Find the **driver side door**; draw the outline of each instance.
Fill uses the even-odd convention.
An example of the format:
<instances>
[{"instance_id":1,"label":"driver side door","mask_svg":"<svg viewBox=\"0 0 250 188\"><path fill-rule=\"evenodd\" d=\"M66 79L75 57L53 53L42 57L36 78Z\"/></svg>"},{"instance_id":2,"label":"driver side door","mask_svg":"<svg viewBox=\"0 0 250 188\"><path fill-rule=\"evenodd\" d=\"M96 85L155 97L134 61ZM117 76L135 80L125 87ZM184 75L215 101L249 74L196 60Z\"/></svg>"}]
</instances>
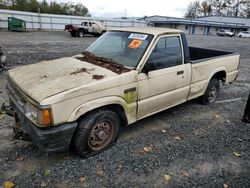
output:
<instances>
[{"instance_id":1,"label":"driver side door","mask_svg":"<svg viewBox=\"0 0 250 188\"><path fill-rule=\"evenodd\" d=\"M139 92L138 104L137 119L140 119L165 109L180 103L186 101L189 89L189 79L190 71L188 67L184 62L182 44L180 35L173 35L169 36L164 36L159 39L148 59L142 71L138 76Z\"/></svg>"}]
</instances>

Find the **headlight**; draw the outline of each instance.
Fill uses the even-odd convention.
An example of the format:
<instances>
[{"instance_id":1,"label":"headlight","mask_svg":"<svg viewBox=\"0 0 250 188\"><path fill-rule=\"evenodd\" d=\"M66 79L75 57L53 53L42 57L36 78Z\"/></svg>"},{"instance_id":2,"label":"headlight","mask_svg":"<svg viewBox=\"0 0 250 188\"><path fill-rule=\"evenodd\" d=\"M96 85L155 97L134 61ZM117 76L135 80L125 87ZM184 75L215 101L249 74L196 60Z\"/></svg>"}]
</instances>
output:
<instances>
[{"instance_id":1,"label":"headlight","mask_svg":"<svg viewBox=\"0 0 250 188\"><path fill-rule=\"evenodd\" d=\"M48 106L48 108L40 109L33 105L29 103L26 103L26 114L29 119L34 122L40 126L44 127L49 126L52 124L52 115L51 110Z\"/></svg>"}]
</instances>

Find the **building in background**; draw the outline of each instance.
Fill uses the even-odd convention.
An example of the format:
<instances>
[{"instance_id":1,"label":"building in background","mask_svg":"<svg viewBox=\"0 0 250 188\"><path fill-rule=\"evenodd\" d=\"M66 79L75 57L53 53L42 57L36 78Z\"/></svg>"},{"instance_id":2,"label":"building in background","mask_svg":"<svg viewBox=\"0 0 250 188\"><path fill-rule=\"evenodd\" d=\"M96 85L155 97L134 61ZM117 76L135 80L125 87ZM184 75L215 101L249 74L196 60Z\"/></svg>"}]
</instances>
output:
<instances>
[{"instance_id":1,"label":"building in background","mask_svg":"<svg viewBox=\"0 0 250 188\"><path fill-rule=\"evenodd\" d=\"M220 29L226 29L231 31L235 33L236 34L242 31L250 30L250 19L248 18L230 17L222 17L218 16L204 17L192 19L180 18L161 16L156 16L158 15L154 16L153 16L142 18L139 20L144 20L146 21L148 25L158 27L165 27L179 29L185 31L186 34L190 34L211 35L216 35L219 28Z\"/></svg>"}]
</instances>

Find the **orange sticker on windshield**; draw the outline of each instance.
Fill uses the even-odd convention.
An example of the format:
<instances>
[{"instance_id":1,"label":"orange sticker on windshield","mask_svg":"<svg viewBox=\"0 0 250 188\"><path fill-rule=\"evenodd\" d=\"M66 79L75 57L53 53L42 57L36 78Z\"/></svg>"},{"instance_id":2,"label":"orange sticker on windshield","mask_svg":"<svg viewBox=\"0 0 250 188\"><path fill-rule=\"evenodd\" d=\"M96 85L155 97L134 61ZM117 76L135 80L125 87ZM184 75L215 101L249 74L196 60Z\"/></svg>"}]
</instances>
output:
<instances>
[{"instance_id":1,"label":"orange sticker on windshield","mask_svg":"<svg viewBox=\"0 0 250 188\"><path fill-rule=\"evenodd\" d=\"M133 40L132 41L129 45L128 48L131 48L136 49L141 45L142 41L140 40L135 40L137 39Z\"/></svg>"}]
</instances>

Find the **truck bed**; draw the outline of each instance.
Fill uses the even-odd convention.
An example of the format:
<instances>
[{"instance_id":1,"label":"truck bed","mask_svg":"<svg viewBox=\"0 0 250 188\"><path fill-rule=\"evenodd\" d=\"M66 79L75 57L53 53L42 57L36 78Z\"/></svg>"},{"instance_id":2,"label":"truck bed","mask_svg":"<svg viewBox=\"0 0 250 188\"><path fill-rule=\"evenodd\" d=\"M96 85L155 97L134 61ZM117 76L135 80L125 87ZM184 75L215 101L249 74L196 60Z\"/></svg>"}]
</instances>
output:
<instances>
[{"instance_id":1,"label":"truck bed","mask_svg":"<svg viewBox=\"0 0 250 188\"><path fill-rule=\"evenodd\" d=\"M203 62L204 59L207 59L216 57L221 56L231 55L235 54L234 52L230 52L217 50L202 48L193 47L189 47L190 55L190 59L191 63L196 63Z\"/></svg>"},{"instance_id":2,"label":"truck bed","mask_svg":"<svg viewBox=\"0 0 250 188\"><path fill-rule=\"evenodd\" d=\"M201 48L189 47L190 53L190 59L192 71L191 82L191 86L189 95L188 99L190 100L198 97L204 94L206 90L208 84L213 76L217 73L224 77L223 83L227 84L233 82L236 78L238 73L238 69L239 65L240 55L236 53L224 51L208 49Z\"/></svg>"}]
</instances>

